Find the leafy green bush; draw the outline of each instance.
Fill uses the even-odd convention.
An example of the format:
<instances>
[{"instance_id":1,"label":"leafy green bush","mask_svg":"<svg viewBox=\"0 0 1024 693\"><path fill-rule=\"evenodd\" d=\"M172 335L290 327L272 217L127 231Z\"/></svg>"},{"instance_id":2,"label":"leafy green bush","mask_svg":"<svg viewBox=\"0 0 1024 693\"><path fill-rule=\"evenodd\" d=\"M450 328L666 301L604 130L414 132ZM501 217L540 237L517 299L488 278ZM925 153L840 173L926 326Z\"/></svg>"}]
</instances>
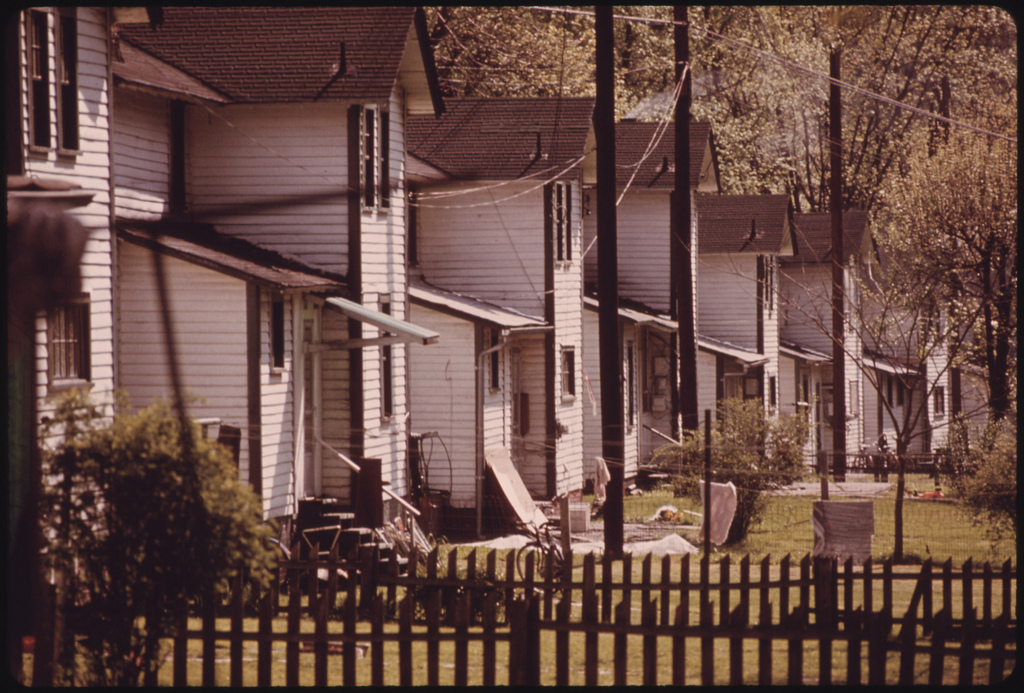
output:
<instances>
[{"instance_id":1,"label":"leafy green bush","mask_svg":"<svg viewBox=\"0 0 1024 693\"><path fill-rule=\"evenodd\" d=\"M63 644L66 654L62 675L66 682L74 663L73 634L83 636L87 683L93 685L139 685L147 672L153 675L163 659L159 640L174 633L173 605L212 589L216 595L226 593L233 577L242 572L251 580L268 583L275 559L269 545L270 528L262 522L261 502L249 488L239 483L231 454L216 442L202 438L195 423L186 432L166 404L156 404L136 414L119 413L110 421L103 418L82 392L75 391L61 398L44 434L63 441L44 458L43 518L49 566L58 577L57 603L68 624ZM125 411L125 399L120 397L118 410Z\"/></svg>"},{"instance_id":2,"label":"leafy green bush","mask_svg":"<svg viewBox=\"0 0 1024 693\"><path fill-rule=\"evenodd\" d=\"M773 488L795 482L803 472L803 447L809 436L809 422L800 414L766 417L761 402L731 399L722 401L719 418L711 427L711 464L713 471L713 481L723 483L733 482L737 489L737 508L729 533L727 543L731 544L742 540L761 516L767 503L766 492ZM669 444L655 451L651 463L672 473L672 485L677 496L699 496L699 482L703 477L705 449L703 430L686 435L681 445Z\"/></svg>"},{"instance_id":3,"label":"leafy green bush","mask_svg":"<svg viewBox=\"0 0 1024 693\"><path fill-rule=\"evenodd\" d=\"M961 417L951 423L946 447L939 451L938 459L941 473L948 479L953 495L960 498L974 511L976 518L997 533L1015 530L1017 514L1017 449L1016 428L1014 423L1005 419L989 423L974 435L975 439L972 445L970 428Z\"/></svg>"}]
</instances>

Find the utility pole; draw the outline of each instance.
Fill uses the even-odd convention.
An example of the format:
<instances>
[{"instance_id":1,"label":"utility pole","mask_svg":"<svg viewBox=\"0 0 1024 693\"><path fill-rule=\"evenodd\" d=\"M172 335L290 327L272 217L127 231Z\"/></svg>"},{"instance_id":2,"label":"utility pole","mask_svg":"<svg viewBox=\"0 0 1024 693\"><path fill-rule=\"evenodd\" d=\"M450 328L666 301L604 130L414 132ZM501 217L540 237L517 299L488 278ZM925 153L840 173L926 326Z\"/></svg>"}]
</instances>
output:
<instances>
[{"instance_id":1,"label":"utility pole","mask_svg":"<svg viewBox=\"0 0 1024 693\"><path fill-rule=\"evenodd\" d=\"M610 478L606 488L606 502L604 508L605 553L612 558L621 558L623 550L624 442L624 415L618 323L616 192L615 146L614 41L613 6L595 7L596 55L596 100L593 118L597 149L597 207L599 330L599 352L602 423L602 454L607 464Z\"/></svg>"},{"instance_id":2,"label":"utility pole","mask_svg":"<svg viewBox=\"0 0 1024 693\"><path fill-rule=\"evenodd\" d=\"M830 165L831 169L830 192L832 254L832 311L833 365L833 416L832 421L833 443L833 468L835 481L844 481L846 470L846 409L844 336L845 330L844 309L844 258L842 208L842 145L840 75L840 50L834 47L830 56Z\"/></svg>"},{"instance_id":3,"label":"utility pole","mask_svg":"<svg viewBox=\"0 0 1024 693\"><path fill-rule=\"evenodd\" d=\"M672 201L671 255L675 260L675 289L679 352L679 404L683 430L697 431L699 425L697 395L697 354L694 312L693 261L696 250L692 231L690 177L690 131L691 75L689 66L688 6L676 5L674 9L674 44L677 82L682 81L681 93L675 115L675 191Z\"/></svg>"}]
</instances>

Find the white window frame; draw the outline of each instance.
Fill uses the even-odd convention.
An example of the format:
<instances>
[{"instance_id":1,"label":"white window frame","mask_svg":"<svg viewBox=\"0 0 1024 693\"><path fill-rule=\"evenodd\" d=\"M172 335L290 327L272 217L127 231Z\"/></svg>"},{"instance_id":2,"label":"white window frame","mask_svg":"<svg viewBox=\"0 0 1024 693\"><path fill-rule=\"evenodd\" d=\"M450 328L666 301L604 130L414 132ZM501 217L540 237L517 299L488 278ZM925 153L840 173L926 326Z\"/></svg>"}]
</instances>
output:
<instances>
[{"instance_id":1,"label":"white window frame","mask_svg":"<svg viewBox=\"0 0 1024 693\"><path fill-rule=\"evenodd\" d=\"M377 104L365 104L360 109L359 127L360 185L360 194L361 206L364 211L386 211L390 205L390 158L388 150L390 145L390 123L388 110Z\"/></svg>"}]
</instances>

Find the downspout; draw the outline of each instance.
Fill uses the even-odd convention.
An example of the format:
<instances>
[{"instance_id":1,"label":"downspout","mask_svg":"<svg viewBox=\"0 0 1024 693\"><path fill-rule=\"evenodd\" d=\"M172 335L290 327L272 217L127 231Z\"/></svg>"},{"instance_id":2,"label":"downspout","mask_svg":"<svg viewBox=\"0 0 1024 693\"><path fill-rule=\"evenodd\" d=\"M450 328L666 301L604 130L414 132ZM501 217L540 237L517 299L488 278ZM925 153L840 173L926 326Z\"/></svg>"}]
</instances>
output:
<instances>
[{"instance_id":1,"label":"downspout","mask_svg":"<svg viewBox=\"0 0 1024 693\"><path fill-rule=\"evenodd\" d=\"M478 538L482 536L482 525L485 471L484 442L484 361L490 355L504 348L508 344L509 330L504 328L500 333L500 339L499 343L480 352L477 357L476 364L476 408L477 414L476 437L476 530Z\"/></svg>"},{"instance_id":2,"label":"downspout","mask_svg":"<svg viewBox=\"0 0 1024 693\"><path fill-rule=\"evenodd\" d=\"M304 460L305 444L304 421L305 417L305 356L303 346L303 297L301 293L295 293L292 298L293 334L292 393L293 392L294 485L293 514L298 512L299 502L305 493L305 464Z\"/></svg>"}]
</instances>

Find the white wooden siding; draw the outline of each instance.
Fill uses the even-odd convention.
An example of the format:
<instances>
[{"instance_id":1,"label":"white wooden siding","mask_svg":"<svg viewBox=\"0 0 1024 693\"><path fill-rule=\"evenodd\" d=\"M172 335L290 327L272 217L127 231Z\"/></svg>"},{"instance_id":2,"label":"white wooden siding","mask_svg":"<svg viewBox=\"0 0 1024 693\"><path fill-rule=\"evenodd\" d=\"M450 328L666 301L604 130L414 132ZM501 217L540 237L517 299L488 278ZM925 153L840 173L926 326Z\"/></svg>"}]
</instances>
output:
<instances>
[{"instance_id":1,"label":"white wooden siding","mask_svg":"<svg viewBox=\"0 0 1024 693\"><path fill-rule=\"evenodd\" d=\"M115 173L115 198L117 215L130 218L154 218L166 213L168 208L170 165L169 103L167 99L139 92L118 88L114 93L117 126L112 133Z\"/></svg>"},{"instance_id":2,"label":"white wooden siding","mask_svg":"<svg viewBox=\"0 0 1024 693\"><path fill-rule=\"evenodd\" d=\"M246 301L245 282L174 258L163 257L175 338L175 348L183 386L191 399L187 402L188 414L194 418L216 417L224 424L240 427L242 432L240 479L248 479L249 435L246 378ZM145 407L160 399L168 401L172 398L168 351L162 325L162 315L154 278L152 252L130 243L122 242L120 246L119 281L122 290L119 326L120 352L118 362L120 387L128 393L135 410Z\"/></svg>"},{"instance_id":3,"label":"white wooden siding","mask_svg":"<svg viewBox=\"0 0 1024 693\"><path fill-rule=\"evenodd\" d=\"M543 318L544 266L542 189L531 190L537 183L513 183L492 188L487 181L475 181L470 184L448 183L422 188L419 215L419 270L428 281L450 290L469 294ZM440 192L457 194L441 197L431 195Z\"/></svg>"},{"instance_id":4,"label":"white wooden siding","mask_svg":"<svg viewBox=\"0 0 1024 693\"><path fill-rule=\"evenodd\" d=\"M243 237L280 252L293 255L312 265L345 274L348 268L347 227L347 112L345 104L323 103L319 104L242 105L222 107L188 106L186 122L187 161L189 202L197 212L221 205L233 205L332 190L338 191L338 197L315 203L268 209L217 219L222 231Z\"/></svg>"},{"instance_id":5,"label":"white wooden siding","mask_svg":"<svg viewBox=\"0 0 1024 693\"><path fill-rule=\"evenodd\" d=\"M451 492L451 505L462 508L475 507L476 499L475 472L476 468L475 329L472 323L413 303L410 316L413 323L436 331L442 336L437 345L410 350L409 357L411 418L409 423L411 431L418 433L436 433L439 437L424 441L424 461L420 463L425 483L432 489Z\"/></svg>"},{"instance_id":6,"label":"white wooden siding","mask_svg":"<svg viewBox=\"0 0 1024 693\"><path fill-rule=\"evenodd\" d=\"M757 291L756 256L752 254L704 254L699 257L698 274L698 333L752 350L757 347Z\"/></svg>"},{"instance_id":7,"label":"white wooden siding","mask_svg":"<svg viewBox=\"0 0 1024 693\"><path fill-rule=\"evenodd\" d=\"M110 227L110 209L111 201L109 124L108 39L105 8L78 8L78 90L79 152L73 156L58 156L56 149L29 152L29 107L25 31L25 22L20 22L19 60L20 88L22 92L21 140L24 154L25 175L64 180L80 185L84 191L93 193L93 199L87 206L69 211L91 232L80 267L83 291L90 295L91 394L95 403L110 403L115 385L113 323L113 263ZM49 401L46 315L41 314L36 323L36 378L39 415L44 417L53 407ZM50 141L56 147L57 119L56 94L54 90L57 52L53 44L55 14L49 13L49 77Z\"/></svg>"}]
</instances>

